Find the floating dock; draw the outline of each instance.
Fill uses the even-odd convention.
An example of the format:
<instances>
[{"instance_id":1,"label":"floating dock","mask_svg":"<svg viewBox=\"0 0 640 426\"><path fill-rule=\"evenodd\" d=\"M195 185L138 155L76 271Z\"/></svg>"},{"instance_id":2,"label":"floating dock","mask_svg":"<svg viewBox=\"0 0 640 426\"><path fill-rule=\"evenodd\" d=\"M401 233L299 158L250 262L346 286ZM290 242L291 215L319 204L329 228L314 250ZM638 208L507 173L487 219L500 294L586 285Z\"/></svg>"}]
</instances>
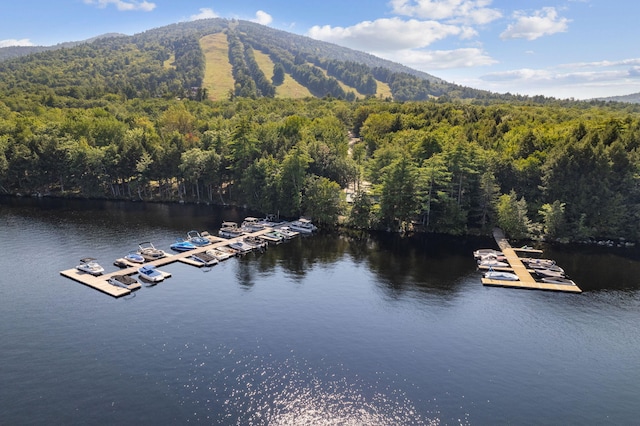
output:
<instances>
[{"instance_id":1,"label":"floating dock","mask_svg":"<svg viewBox=\"0 0 640 426\"><path fill-rule=\"evenodd\" d=\"M66 277L116 298L126 296L141 287L140 284L137 288L129 289L113 285L108 282L109 278L118 275L130 275L137 274L139 269L143 264L135 264L119 259L117 260L129 265L116 271L96 276L80 271L76 268L60 271L60 274ZM267 227L265 228L254 232L249 232L237 237L229 239L220 238L216 236L207 235L211 242L211 244L175 254L167 254L166 256L152 261L144 262L145 265L152 265L159 267L179 261L191 265L200 267L205 265L188 258L195 254L202 253L210 249L228 245L233 242L240 241L249 236L254 236L258 237L275 229ZM159 271L167 278L172 274L163 271Z\"/></svg>"},{"instance_id":2,"label":"floating dock","mask_svg":"<svg viewBox=\"0 0 640 426\"><path fill-rule=\"evenodd\" d=\"M523 248L520 249L512 248L501 229L495 228L493 234L495 239L510 266L509 268L518 276L519 281L507 281L482 278L482 284L486 286L493 286L515 288L543 290L577 293L583 292L577 285L544 283L536 281L520 259L517 252L534 253L542 253L542 251L533 249Z\"/></svg>"}]
</instances>

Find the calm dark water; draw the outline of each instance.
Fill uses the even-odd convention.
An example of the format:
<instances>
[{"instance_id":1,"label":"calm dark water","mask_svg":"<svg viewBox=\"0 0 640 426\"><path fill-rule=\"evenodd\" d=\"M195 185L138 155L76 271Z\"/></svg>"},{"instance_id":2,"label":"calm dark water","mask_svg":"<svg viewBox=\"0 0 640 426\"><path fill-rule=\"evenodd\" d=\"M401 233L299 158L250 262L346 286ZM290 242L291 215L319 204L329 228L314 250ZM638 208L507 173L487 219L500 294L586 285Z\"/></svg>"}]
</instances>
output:
<instances>
[{"instance_id":1,"label":"calm dark water","mask_svg":"<svg viewBox=\"0 0 640 426\"><path fill-rule=\"evenodd\" d=\"M492 425L589 424L637 424L640 413L640 258L637 251L578 247L546 248L546 255L557 259L586 292L579 295L483 287L470 252L475 248L495 246L492 240L426 236L405 238L383 235L351 235L321 234L270 247L266 252L229 260L206 271L178 263L163 267L174 276L154 287L139 289L134 297L115 299L58 275L60 270L74 267L80 257L94 256L111 272L113 261L147 240L164 249L191 229L216 231L222 220L239 220L252 212L203 206L20 199L0 199L0 382L0 424L224 424L391 425L450 424Z\"/></svg>"}]
</instances>

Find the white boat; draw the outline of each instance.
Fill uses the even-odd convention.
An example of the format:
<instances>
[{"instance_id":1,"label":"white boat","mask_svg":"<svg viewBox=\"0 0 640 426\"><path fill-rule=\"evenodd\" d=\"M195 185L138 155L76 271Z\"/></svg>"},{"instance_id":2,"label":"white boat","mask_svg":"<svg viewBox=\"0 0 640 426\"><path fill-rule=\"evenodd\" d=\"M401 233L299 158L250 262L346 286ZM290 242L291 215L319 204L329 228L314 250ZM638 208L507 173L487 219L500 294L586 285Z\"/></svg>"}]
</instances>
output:
<instances>
[{"instance_id":1,"label":"white boat","mask_svg":"<svg viewBox=\"0 0 640 426\"><path fill-rule=\"evenodd\" d=\"M541 278L565 278L565 275L564 271L560 271L540 268L541 269L533 269L534 273Z\"/></svg>"},{"instance_id":2,"label":"white boat","mask_svg":"<svg viewBox=\"0 0 640 426\"><path fill-rule=\"evenodd\" d=\"M143 279L147 281L156 283L164 280L164 275L152 265L144 265L138 269L139 276Z\"/></svg>"},{"instance_id":3,"label":"white boat","mask_svg":"<svg viewBox=\"0 0 640 426\"><path fill-rule=\"evenodd\" d=\"M480 259L483 257L491 255L494 256L498 257L500 256L504 256L503 252L493 249L478 249L473 252L474 258L476 259Z\"/></svg>"},{"instance_id":4,"label":"white boat","mask_svg":"<svg viewBox=\"0 0 640 426\"><path fill-rule=\"evenodd\" d=\"M500 261L493 258L489 258L487 259L479 260L478 262L478 266L483 267L510 267L509 263Z\"/></svg>"},{"instance_id":5,"label":"white boat","mask_svg":"<svg viewBox=\"0 0 640 426\"><path fill-rule=\"evenodd\" d=\"M286 239L291 239L301 234L297 231L292 230L290 227L286 226L282 226L275 230L275 232L279 233L281 235Z\"/></svg>"},{"instance_id":6,"label":"white boat","mask_svg":"<svg viewBox=\"0 0 640 426\"><path fill-rule=\"evenodd\" d=\"M238 237L244 234L244 231L241 230L235 222L231 222L225 221L227 222L223 222L218 234L220 237L229 239Z\"/></svg>"},{"instance_id":7,"label":"white boat","mask_svg":"<svg viewBox=\"0 0 640 426\"><path fill-rule=\"evenodd\" d=\"M310 234L318 229L310 220L305 218L301 218L297 220L289 223L288 227L292 230L302 233L306 234Z\"/></svg>"},{"instance_id":8,"label":"white boat","mask_svg":"<svg viewBox=\"0 0 640 426\"><path fill-rule=\"evenodd\" d=\"M104 273L104 268L98 264L95 258L87 257L88 258L79 259L81 263L76 266L76 270L77 269L83 272L88 273L95 276L98 276Z\"/></svg>"},{"instance_id":9,"label":"white boat","mask_svg":"<svg viewBox=\"0 0 640 426\"><path fill-rule=\"evenodd\" d=\"M204 252L207 254L215 257L218 261L222 261L234 256L236 254L221 250L217 248L213 248L206 251Z\"/></svg>"},{"instance_id":10,"label":"white boat","mask_svg":"<svg viewBox=\"0 0 640 426\"><path fill-rule=\"evenodd\" d=\"M243 254L247 253L253 250L255 247L243 241L235 241L227 245L229 246L229 247L237 251L238 253Z\"/></svg>"},{"instance_id":11,"label":"white boat","mask_svg":"<svg viewBox=\"0 0 640 426\"><path fill-rule=\"evenodd\" d=\"M519 279L517 275L513 273L501 271L489 270L484 275L485 278L494 280L503 281L518 281Z\"/></svg>"},{"instance_id":12,"label":"white boat","mask_svg":"<svg viewBox=\"0 0 640 426\"><path fill-rule=\"evenodd\" d=\"M242 223L240 228L249 232L254 232L262 230L266 226L264 221L260 219L253 217L246 217Z\"/></svg>"},{"instance_id":13,"label":"white boat","mask_svg":"<svg viewBox=\"0 0 640 426\"><path fill-rule=\"evenodd\" d=\"M137 289L140 285L136 279L128 275L114 275L107 281L112 285L125 288L131 290Z\"/></svg>"},{"instance_id":14,"label":"white boat","mask_svg":"<svg viewBox=\"0 0 640 426\"><path fill-rule=\"evenodd\" d=\"M155 248L151 242L143 242L139 244L139 248L138 253L143 256L145 260L149 261L159 259L167 256L166 252L160 249Z\"/></svg>"},{"instance_id":15,"label":"white boat","mask_svg":"<svg viewBox=\"0 0 640 426\"><path fill-rule=\"evenodd\" d=\"M248 236L244 237L243 242L251 246L255 249L263 249L267 247L268 245L267 241L264 240L256 236Z\"/></svg>"}]
</instances>

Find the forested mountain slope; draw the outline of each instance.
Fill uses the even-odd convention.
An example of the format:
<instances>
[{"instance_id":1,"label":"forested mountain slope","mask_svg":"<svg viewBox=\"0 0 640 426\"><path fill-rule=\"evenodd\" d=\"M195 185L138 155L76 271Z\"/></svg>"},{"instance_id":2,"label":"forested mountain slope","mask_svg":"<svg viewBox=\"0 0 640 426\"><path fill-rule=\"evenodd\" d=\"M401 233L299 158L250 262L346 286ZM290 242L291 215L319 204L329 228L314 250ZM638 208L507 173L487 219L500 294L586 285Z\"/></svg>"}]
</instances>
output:
<instances>
[{"instance_id":1,"label":"forested mountain slope","mask_svg":"<svg viewBox=\"0 0 640 426\"><path fill-rule=\"evenodd\" d=\"M459 234L489 232L497 223L513 237L535 235L550 239L640 238L640 106L619 103L559 101L554 99L504 97L459 87L385 66L385 61L360 62L348 50L275 31L255 24L214 19L172 25L129 37L115 37L0 62L0 193L163 201L176 200L244 205L259 211L291 217L306 214L328 227L340 221L354 227L393 230L421 230ZM304 99L282 96L290 90L308 91ZM345 189L355 189L352 204L345 203ZM383 82L392 96L378 96Z\"/></svg>"}]
</instances>

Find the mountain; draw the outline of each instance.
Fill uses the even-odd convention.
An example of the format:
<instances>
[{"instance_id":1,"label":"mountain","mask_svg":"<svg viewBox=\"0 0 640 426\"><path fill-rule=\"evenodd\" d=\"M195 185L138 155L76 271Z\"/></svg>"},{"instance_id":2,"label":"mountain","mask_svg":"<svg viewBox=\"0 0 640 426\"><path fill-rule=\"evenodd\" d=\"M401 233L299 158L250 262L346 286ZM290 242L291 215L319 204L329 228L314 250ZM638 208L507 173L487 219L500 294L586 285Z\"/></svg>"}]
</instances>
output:
<instances>
[{"instance_id":1,"label":"mountain","mask_svg":"<svg viewBox=\"0 0 640 426\"><path fill-rule=\"evenodd\" d=\"M136 97L185 97L218 99L236 96L252 98L266 97L322 97L329 96L350 100L372 96L402 101L434 99L521 99L512 95L502 95L449 83L437 77L372 55L245 21L216 18L175 24L146 31L132 36L106 35L82 42L66 43L48 47L17 47L0 49L0 89L20 89L40 96L46 105L94 102L106 96L115 95L129 99Z\"/></svg>"}]
</instances>

